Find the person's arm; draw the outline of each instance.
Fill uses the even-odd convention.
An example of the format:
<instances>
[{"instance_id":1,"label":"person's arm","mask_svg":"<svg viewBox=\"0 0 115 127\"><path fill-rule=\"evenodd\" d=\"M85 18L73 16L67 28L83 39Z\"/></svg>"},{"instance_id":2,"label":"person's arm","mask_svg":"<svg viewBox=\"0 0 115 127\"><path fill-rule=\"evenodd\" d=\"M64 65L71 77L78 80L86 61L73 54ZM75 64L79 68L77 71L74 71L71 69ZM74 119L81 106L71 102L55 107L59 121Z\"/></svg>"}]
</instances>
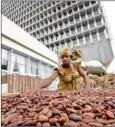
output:
<instances>
[{"instance_id":1,"label":"person's arm","mask_svg":"<svg viewBox=\"0 0 115 127\"><path fill-rule=\"evenodd\" d=\"M56 70L54 71L53 72L49 77L41 79L40 80L39 84L40 88L40 89L45 88L51 85L51 84L58 76L58 72Z\"/></svg>"},{"instance_id":2,"label":"person's arm","mask_svg":"<svg viewBox=\"0 0 115 127\"><path fill-rule=\"evenodd\" d=\"M89 79L87 75L81 67L79 65L78 70L79 74L83 77L85 83L85 87L88 88L89 86Z\"/></svg>"}]
</instances>

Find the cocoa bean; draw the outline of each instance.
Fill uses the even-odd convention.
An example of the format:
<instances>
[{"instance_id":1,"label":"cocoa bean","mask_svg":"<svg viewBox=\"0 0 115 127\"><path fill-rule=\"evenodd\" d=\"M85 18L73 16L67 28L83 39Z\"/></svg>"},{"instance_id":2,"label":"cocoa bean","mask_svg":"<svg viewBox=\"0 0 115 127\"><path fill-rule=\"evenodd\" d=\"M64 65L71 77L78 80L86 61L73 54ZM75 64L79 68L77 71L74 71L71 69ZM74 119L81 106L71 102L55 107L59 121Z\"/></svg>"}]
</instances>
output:
<instances>
[{"instance_id":1,"label":"cocoa bean","mask_svg":"<svg viewBox=\"0 0 115 127\"><path fill-rule=\"evenodd\" d=\"M52 112L53 115L60 115L60 111L57 109L53 109Z\"/></svg>"},{"instance_id":2,"label":"cocoa bean","mask_svg":"<svg viewBox=\"0 0 115 127\"><path fill-rule=\"evenodd\" d=\"M48 122L48 117L44 115L39 115L38 117L38 121L41 122Z\"/></svg>"},{"instance_id":3,"label":"cocoa bean","mask_svg":"<svg viewBox=\"0 0 115 127\"><path fill-rule=\"evenodd\" d=\"M94 122L90 123L88 123L88 125L93 126L104 126L102 124Z\"/></svg>"},{"instance_id":4,"label":"cocoa bean","mask_svg":"<svg viewBox=\"0 0 115 127\"><path fill-rule=\"evenodd\" d=\"M47 107L45 107L40 113L40 114L47 115L48 111L49 113L49 108Z\"/></svg>"},{"instance_id":5,"label":"cocoa bean","mask_svg":"<svg viewBox=\"0 0 115 127\"><path fill-rule=\"evenodd\" d=\"M50 117L49 122L51 125L56 125L57 121L57 118L51 118Z\"/></svg>"},{"instance_id":6,"label":"cocoa bean","mask_svg":"<svg viewBox=\"0 0 115 127\"><path fill-rule=\"evenodd\" d=\"M51 126L48 122L46 122L41 125L44 127L47 126L45 127Z\"/></svg>"},{"instance_id":7,"label":"cocoa bean","mask_svg":"<svg viewBox=\"0 0 115 127\"><path fill-rule=\"evenodd\" d=\"M71 121L68 121L64 123L64 126L79 126L79 124L75 122Z\"/></svg>"},{"instance_id":8,"label":"cocoa bean","mask_svg":"<svg viewBox=\"0 0 115 127\"><path fill-rule=\"evenodd\" d=\"M95 116L95 114L93 113L85 113L82 115L84 119L87 118L94 118Z\"/></svg>"},{"instance_id":9,"label":"cocoa bean","mask_svg":"<svg viewBox=\"0 0 115 127\"><path fill-rule=\"evenodd\" d=\"M109 110L108 110L106 111L105 111L107 116L110 118L115 118L114 114Z\"/></svg>"},{"instance_id":10,"label":"cocoa bean","mask_svg":"<svg viewBox=\"0 0 115 127\"><path fill-rule=\"evenodd\" d=\"M82 120L82 117L78 115L74 114L70 114L69 117L71 120L76 121Z\"/></svg>"},{"instance_id":11,"label":"cocoa bean","mask_svg":"<svg viewBox=\"0 0 115 127\"><path fill-rule=\"evenodd\" d=\"M36 126L36 121L31 121L33 120L29 121L28 121L23 124L23 126Z\"/></svg>"},{"instance_id":12,"label":"cocoa bean","mask_svg":"<svg viewBox=\"0 0 115 127\"><path fill-rule=\"evenodd\" d=\"M42 125L39 121L36 125L39 127Z\"/></svg>"}]
</instances>

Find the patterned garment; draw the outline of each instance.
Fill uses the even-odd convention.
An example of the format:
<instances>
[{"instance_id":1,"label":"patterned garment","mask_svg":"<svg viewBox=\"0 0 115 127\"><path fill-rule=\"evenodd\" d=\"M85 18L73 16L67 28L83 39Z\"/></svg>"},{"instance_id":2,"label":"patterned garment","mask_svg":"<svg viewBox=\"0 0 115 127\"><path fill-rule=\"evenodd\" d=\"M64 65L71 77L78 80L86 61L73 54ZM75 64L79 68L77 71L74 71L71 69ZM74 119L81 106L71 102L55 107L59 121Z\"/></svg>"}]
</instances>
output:
<instances>
[{"instance_id":1,"label":"patterned garment","mask_svg":"<svg viewBox=\"0 0 115 127\"><path fill-rule=\"evenodd\" d=\"M57 70L59 74L60 80L60 84L59 82L58 89L61 90L76 90L80 89L81 86L79 84L79 80L77 80L81 77L78 72L77 67L81 64L77 64L77 66L73 64L73 69L69 68L65 68L61 66L59 68L55 68L55 70Z\"/></svg>"}]
</instances>

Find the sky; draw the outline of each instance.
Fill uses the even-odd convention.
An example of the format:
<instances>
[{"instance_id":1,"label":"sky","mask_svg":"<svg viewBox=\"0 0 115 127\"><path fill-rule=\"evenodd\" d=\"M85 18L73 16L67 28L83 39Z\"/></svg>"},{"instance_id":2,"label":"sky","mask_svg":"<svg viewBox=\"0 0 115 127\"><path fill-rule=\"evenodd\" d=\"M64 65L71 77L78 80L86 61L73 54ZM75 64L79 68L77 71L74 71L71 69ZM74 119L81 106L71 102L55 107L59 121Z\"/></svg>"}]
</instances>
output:
<instances>
[{"instance_id":1,"label":"sky","mask_svg":"<svg viewBox=\"0 0 115 127\"><path fill-rule=\"evenodd\" d=\"M115 1L101 1L102 4L104 9L104 12L107 18L108 24L110 29L110 33L112 38L112 41L111 42L114 54L114 58L115 56Z\"/></svg>"}]
</instances>

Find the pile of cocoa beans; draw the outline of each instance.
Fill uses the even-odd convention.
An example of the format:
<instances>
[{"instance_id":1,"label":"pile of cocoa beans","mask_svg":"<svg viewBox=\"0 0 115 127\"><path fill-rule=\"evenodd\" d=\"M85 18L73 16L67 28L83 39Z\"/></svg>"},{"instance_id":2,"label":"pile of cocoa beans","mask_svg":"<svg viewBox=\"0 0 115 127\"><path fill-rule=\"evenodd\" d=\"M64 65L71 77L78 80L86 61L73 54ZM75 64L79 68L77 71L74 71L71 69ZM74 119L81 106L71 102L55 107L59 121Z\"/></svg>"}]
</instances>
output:
<instances>
[{"instance_id":1,"label":"pile of cocoa beans","mask_svg":"<svg viewBox=\"0 0 115 127\"><path fill-rule=\"evenodd\" d=\"M6 96L2 96L2 126L115 126L115 89L111 90L105 90L107 91L102 90L98 91L94 90L71 91L61 91L63 92L57 91L44 91L29 93L12 95Z\"/></svg>"}]
</instances>

